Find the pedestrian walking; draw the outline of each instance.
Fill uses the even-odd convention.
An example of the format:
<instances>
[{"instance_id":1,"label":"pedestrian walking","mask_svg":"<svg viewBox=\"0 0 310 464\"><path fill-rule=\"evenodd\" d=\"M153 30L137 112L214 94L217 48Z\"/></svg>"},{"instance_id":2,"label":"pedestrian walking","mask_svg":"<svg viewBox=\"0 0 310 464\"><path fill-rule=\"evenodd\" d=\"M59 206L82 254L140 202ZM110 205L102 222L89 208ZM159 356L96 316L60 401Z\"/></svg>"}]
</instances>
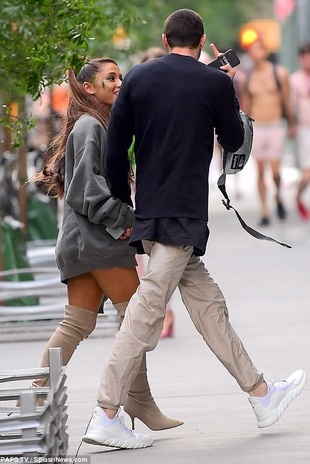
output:
<instances>
[{"instance_id":1,"label":"pedestrian walking","mask_svg":"<svg viewBox=\"0 0 310 464\"><path fill-rule=\"evenodd\" d=\"M300 68L290 75L290 79L292 94L292 98L293 106L297 123L297 148L298 162L301 172L301 176L298 185L296 199L297 207L301 217L305 220L310 219L310 205L305 204L304 199L305 193L310 181L310 43L305 43L299 47L298 53Z\"/></svg>"},{"instance_id":2,"label":"pedestrian walking","mask_svg":"<svg viewBox=\"0 0 310 464\"><path fill-rule=\"evenodd\" d=\"M106 161L107 131L111 108L119 92L122 76L116 62L109 58L103 57L86 61L79 73L69 70L68 75L70 94L66 123L63 130L50 148L51 155L43 169L35 178L42 188L55 198L63 198L63 217L56 245L56 258L61 277L61 281L67 285L68 303L65 308L65 317L47 343L42 356L41 367L48 367L48 349L54 347L62 347L63 364L67 365L79 343L90 335L95 328L98 311L104 299L109 298L117 310L121 323L129 300L139 284L135 259L136 249L127 245L134 217L133 209L129 204L112 196L107 178ZM147 378L146 357L142 356L139 369L134 379L124 408L133 420L137 417L153 430L164 430L184 423L168 417L161 413L152 396ZM43 386L48 380L35 380L33 386ZM128 169L128 183L130 173Z\"/></svg>"},{"instance_id":3,"label":"pedestrian walking","mask_svg":"<svg viewBox=\"0 0 310 464\"><path fill-rule=\"evenodd\" d=\"M255 120L255 126L252 153L257 162L258 190L261 206L261 216L259 226L268 226L271 221L271 209L269 205L269 191L266 179L268 169L271 169L272 177L275 190L275 196L276 214L280 220L285 220L287 213L281 194L281 163L284 152L284 145L286 134L285 119L287 123L287 132L289 137L295 136L296 129L290 97L289 76L287 70L282 66L276 65L269 60L269 52L263 41L263 37L259 36L247 49L247 53L251 60L253 66L248 73L240 90L242 105L242 109Z\"/></svg>"},{"instance_id":4,"label":"pedestrian walking","mask_svg":"<svg viewBox=\"0 0 310 464\"><path fill-rule=\"evenodd\" d=\"M196 328L208 346L235 379L243 391L249 394L249 400L257 419L257 427L266 427L275 423L290 403L305 387L306 373L298 369L284 381L271 383L265 380L262 372L256 368L230 323L227 306L220 288L213 280L200 258L205 252L208 235L208 175L214 144L214 129L221 147L232 153L244 143L244 130L232 80L235 72L229 64L222 67L223 72L197 61L206 40L202 18L192 10L182 9L174 12L166 20L162 39L168 55L136 66L126 75L112 112L108 134L107 166L113 195L125 202L131 201L127 174L129 165L127 151L135 135L136 171L136 200L135 221L130 241L133 246L142 241L145 252L149 255L148 266L137 290L129 302L123 323L116 337L101 380L98 395L98 405L95 409L87 431L82 438L84 442L121 448L137 448L150 446L153 439L138 436L124 426L120 418L120 406L126 402L128 392L145 352L153 350L157 345L161 332L167 303L175 289L179 288L183 301ZM213 54L219 54L213 44Z\"/></svg>"}]
</instances>

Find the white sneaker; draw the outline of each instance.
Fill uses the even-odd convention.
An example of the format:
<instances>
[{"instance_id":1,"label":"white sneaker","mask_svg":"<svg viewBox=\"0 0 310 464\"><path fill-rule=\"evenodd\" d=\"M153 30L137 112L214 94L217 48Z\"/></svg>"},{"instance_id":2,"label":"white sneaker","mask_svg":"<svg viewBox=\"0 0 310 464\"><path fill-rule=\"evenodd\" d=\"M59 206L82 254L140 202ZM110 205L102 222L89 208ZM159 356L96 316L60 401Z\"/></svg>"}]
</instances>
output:
<instances>
[{"instance_id":1,"label":"white sneaker","mask_svg":"<svg viewBox=\"0 0 310 464\"><path fill-rule=\"evenodd\" d=\"M154 440L150 436L136 433L132 431L124 425L118 411L116 415L112 420L108 418L100 407L96 407L86 433L82 438L82 441L86 443L98 445L107 446L118 448L131 449L143 448L151 446Z\"/></svg>"},{"instance_id":2,"label":"white sneaker","mask_svg":"<svg viewBox=\"0 0 310 464\"><path fill-rule=\"evenodd\" d=\"M266 382L268 387L268 394L264 397L249 397L248 399L256 415L258 428L263 428L272 425L279 420L282 415L291 402L299 395L305 386L306 382L306 373L302 370L295 370L286 380L277 382Z\"/></svg>"}]
</instances>

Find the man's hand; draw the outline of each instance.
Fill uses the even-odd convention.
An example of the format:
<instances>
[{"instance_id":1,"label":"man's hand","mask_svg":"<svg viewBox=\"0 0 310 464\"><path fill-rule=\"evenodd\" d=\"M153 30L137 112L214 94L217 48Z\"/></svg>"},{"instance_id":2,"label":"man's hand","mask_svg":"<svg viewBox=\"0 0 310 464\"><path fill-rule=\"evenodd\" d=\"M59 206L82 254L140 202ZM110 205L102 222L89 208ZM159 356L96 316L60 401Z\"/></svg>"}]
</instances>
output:
<instances>
[{"instance_id":1,"label":"man's hand","mask_svg":"<svg viewBox=\"0 0 310 464\"><path fill-rule=\"evenodd\" d=\"M236 71L230 64L226 64L226 65L220 67L221 71L222 70L231 77L232 80L236 73ZM215 57L216 58L223 55L223 53L219 52L217 48L214 43L210 43L210 47Z\"/></svg>"},{"instance_id":2,"label":"man's hand","mask_svg":"<svg viewBox=\"0 0 310 464\"><path fill-rule=\"evenodd\" d=\"M119 240L126 240L130 238L132 233L132 228L127 228L124 232L119 238Z\"/></svg>"}]
</instances>

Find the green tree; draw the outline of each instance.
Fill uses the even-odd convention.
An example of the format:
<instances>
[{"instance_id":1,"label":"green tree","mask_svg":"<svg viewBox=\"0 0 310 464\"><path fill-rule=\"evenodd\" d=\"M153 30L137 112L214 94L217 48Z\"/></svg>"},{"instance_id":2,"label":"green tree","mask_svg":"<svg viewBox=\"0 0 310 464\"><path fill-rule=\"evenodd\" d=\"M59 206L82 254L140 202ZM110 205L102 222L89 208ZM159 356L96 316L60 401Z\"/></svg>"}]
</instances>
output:
<instances>
[{"instance_id":1,"label":"green tree","mask_svg":"<svg viewBox=\"0 0 310 464\"><path fill-rule=\"evenodd\" d=\"M41 89L45 86L57 82L63 78L64 70L70 67L78 68L81 63L81 57L87 55L95 23L104 28L109 23L111 31L116 18L118 22L122 20L121 15L116 15L113 0L90 0L86 2L82 0L3 0L1 6L0 29L0 41L1 45L0 58L0 84L9 83L10 93L23 94L27 93L33 97L38 96Z\"/></svg>"},{"instance_id":2,"label":"green tree","mask_svg":"<svg viewBox=\"0 0 310 464\"><path fill-rule=\"evenodd\" d=\"M104 0L99 3L93 0L35 0L2 0L1 5L0 28L0 88L3 92L3 103L6 104L29 95L33 98L37 98L43 88L51 84L59 82L64 78L65 70L69 67L78 68L81 63L81 57L88 53L91 37L90 35L95 23L103 24L112 23L114 16L113 0ZM5 106L2 115L2 124L8 124L8 111Z\"/></svg>"},{"instance_id":3,"label":"green tree","mask_svg":"<svg viewBox=\"0 0 310 464\"><path fill-rule=\"evenodd\" d=\"M42 89L56 83L60 83L65 77L65 72L69 67L80 68L81 64L81 58L88 54L91 41L91 32L96 24L106 25L110 23L112 32L114 18L121 22L121 15L115 9L113 0L37 0L1 0L0 29L0 101L1 105L0 116L0 135L0 156L5 150L14 151L18 158L18 173L19 187L23 186L27 179L26 146L27 130L32 123L27 114L26 96L35 99L39 96ZM19 188L20 220L27 226L27 188Z\"/></svg>"}]
</instances>

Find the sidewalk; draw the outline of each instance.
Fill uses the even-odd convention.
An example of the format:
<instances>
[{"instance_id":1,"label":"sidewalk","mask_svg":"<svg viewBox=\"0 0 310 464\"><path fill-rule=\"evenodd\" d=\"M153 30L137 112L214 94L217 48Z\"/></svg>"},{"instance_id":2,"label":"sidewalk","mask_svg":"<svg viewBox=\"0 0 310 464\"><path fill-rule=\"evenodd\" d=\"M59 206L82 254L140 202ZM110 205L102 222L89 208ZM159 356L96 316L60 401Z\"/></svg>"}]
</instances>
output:
<instances>
[{"instance_id":1,"label":"sidewalk","mask_svg":"<svg viewBox=\"0 0 310 464\"><path fill-rule=\"evenodd\" d=\"M177 292L176 292L172 303L176 317L176 338L160 340L155 350L148 354L149 379L154 397L164 413L184 421L184 425L175 429L159 432L151 431L137 420L136 431L151 434L154 439L153 447L140 450L117 450L82 443L78 456L89 455L91 464L132 464L136 463L165 464L309 464L310 460L310 382L288 409L278 423L266 429L257 429L255 417L244 393L206 346L195 330ZM309 303L310 299L309 277L310 273L310 223L301 222L293 206L293 192L288 183L285 200L290 213L286 222L282 224L275 218L271 227L261 231L293 246L291 250L270 242L255 240L242 229L233 211L227 211L221 204L221 195L211 188L210 239L204 260L213 277L220 285L227 300L231 321L257 367L268 377L278 380L284 379L299 367L310 373L310 339L309 335L310 319ZM68 391L69 456L75 454L96 402L96 393L105 361L113 342L113 336L105 337L98 330L80 346L66 370ZM0 343L1 356L0 369L37 367L46 339L36 338L32 341ZM258 220L257 200L253 194L253 180L250 174L246 182L240 180L241 200L234 199L232 182L228 186L232 203L251 226L255 228Z\"/></svg>"}]
</instances>

